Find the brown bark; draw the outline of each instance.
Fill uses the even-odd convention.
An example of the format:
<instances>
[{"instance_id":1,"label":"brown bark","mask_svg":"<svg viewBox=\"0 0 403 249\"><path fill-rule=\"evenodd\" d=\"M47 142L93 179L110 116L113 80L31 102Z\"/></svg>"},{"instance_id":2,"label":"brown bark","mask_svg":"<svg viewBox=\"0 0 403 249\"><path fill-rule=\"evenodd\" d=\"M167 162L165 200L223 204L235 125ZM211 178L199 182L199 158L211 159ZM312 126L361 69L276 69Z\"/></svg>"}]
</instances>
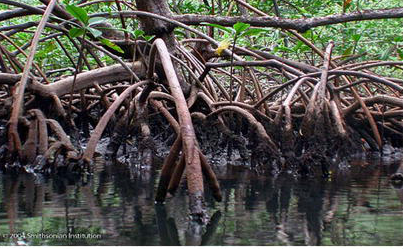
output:
<instances>
[{"instance_id":1,"label":"brown bark","mask_svg":"<svg viewBox=\"0 0 403 249\"><path fill-rule=\"evenodd\" d=\"M193 219L201 220L205 214L204 208L203 185L203 180L198 145L191 118L185 97L181 88L166 46L162 39L157 39L154 43L150 53L153 56L154 51L157 50L163 66L165 74L169 83L171 94L174 97L176 109L179 119L180 131L182 138L183 151L186 165L186 172L190 202L189 204L190 208L190 213Z\"/></svg>"},{"instance_id":2,"label":"brown bark","mask_svg":"<svg viewBox=\"0 0 403 249\"><path fill-rule=\"evenodd\" d=\"M174 25L160 20L142 16L138 17L141 25L141 29L146 32L146 34L152 35L156 35L158 37L165 34L169 34L174 30ZM167 1L155 0L136 0L137 10L144 11L148 12L167 17L170 17L172 14L169 8Z\"/></svg>"},{"instance_id":3,"label":"brown bark","mask_svg":"<svg viewBox=\"0 0 403 249\"><path fill-rule=\"evenodd\" d=\"M64 19L68 20L73 18L67 11L63 9L60 5L56 4L53 10L53 13L57 16ZM50 2L50 0L39 0L46 5L48 5Z\"/></svg>"},{"instance_id":4,"label":"brown bark","mask_svg":"<svg viewBox=\"0 0 403 249\"><path fill-rule=\"evenodd\" d=\"M125 69L122 65L119 64L92 70L77 75L73 91L77 91L83 89L93 86L96 84L100 85L112 82L127 80L130 80L132 74ZM40 93L40 94L47 95L54 94L60 96L71 92L73 83L73 76L71 76L48 85L41 84L37 83L33 84L30 84L29 88ZM133 63L126 63L127 67L132 68L135 73L141 77L145 75L145 68L141 62L135 62ZM16 77L11 77L5 74L0 74L0 79L2 75L4 75L4 78L8 78L9 82L18 78Z\"/></svg>"},{"instance_id":5,"label":"brown bark","mask_svg":"<svg viewBox=\"0 0 403 249\"><path fill-rule=\"evenodd\" d=\"M43 16L33 37L29 55L26 62L21 79L18 86L13 94L13 104L9 124L8 136L9 140L8 143L8 147L10 154L17 153L21 156L21 140L17 130L18 124L18 119L21 114L24 103L24 95L28 80L30 71L36 51L38 43L40 36L51 13L55 4L56 4L56 0L51 0Z\"/></svg>"},{"instance_id":6,"label":"brown bark","mask_svg":"<svg viewBox=\"0 0 403 249\"><path fill-rule=\"evenodd\" d=\"M138 16L142 30L149 35L154 35L158 38L163 39L168 49L171 54L176 55L176 47L177 43L174 35L172 30L176 27L172 23L166 22L162 20L145 16ZM136 0L137 10L149 12L161 16L169 18L173 15L169 9L167 1L155 0ZM176 72L182 91L186 94L188 94L190 90L190 87L183 78L178 72ZM176 65L175 68L179 68Z\"/></svg>"},{"instance_id":7,"label":"brown bark","mask_svg":"<svg viewBox=\"0 0 403 249\"><path fill-rule=\"evenodd\" d=\"M160 203L164 202L167 192L169 183L175 170L175 162L182 148L182 139L179 133L178 136L175 141L171 148L169 155L165 159L163 167L162 167L160 179L157 191L155 200Z\"/></svg>"},{"instance_id":8,"label":"brown bark","mask_svg":"<svg viewBox=\"0 0 403 249\"><path fill-rule=\"evenodd\" d=\"M198 15L191 14L183 15L178 15L171 17L175 20L188 25L199 25L204 22L219 24L225 26L231 26L238 22L248 23L257 27L270 27L288 29L296 30L300 32L305 32L310 29L315 27L356 21L380 19L395 18L403 18L403 8L394 8L392 9L366 10L358 12L320 17L299 19L290 19L274 17L238 17L220 16Z\"/></svg>"},{"instance_id":9,"label":"brown bark","mask_svg":"<svg viewBox=\"0 0 403 249\"><path fill-rule=\"evenodd\" d=\"M132 85L119 95L119 96L104 114L93 131L91 136L88 142L87 147L83 154L82 158L84 162L90 163L91 161L96 148L97 143L99 140L106 126L113 114L125 99L130 96L131 93L139 87L150 82L149 80L145 80Z\"/></svg>"}]
</instances>

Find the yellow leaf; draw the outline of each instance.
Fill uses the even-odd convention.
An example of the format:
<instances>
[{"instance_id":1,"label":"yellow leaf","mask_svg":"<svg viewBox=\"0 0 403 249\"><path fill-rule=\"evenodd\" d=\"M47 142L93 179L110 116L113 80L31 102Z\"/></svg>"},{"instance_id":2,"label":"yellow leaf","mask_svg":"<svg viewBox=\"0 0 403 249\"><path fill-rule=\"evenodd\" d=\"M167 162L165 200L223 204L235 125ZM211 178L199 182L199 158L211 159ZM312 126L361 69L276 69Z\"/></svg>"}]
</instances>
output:
<instances>
[{"instance_id":1,"label":"yellow leaf","mask_svg":"<svg viewBox=\"0 0 403 249\"><path fill-rule=\"evenodd\" d=\"M221 56L222 52L230 46L230 42L229 39L224 39L226 40L221 41L219 45L215 51L216 54L220 56Z\"/></svg>"},{"instance_id":2,"label":"yellow leaf","mask_svg":"<svg viewBox=\"0 0 403 249\"><path fill-rule=\"evenodd\" d=\"M347 7L351 4L352 0L344 0L344 2L343 6L346 7Z\"/></svg>"}]
</instances>

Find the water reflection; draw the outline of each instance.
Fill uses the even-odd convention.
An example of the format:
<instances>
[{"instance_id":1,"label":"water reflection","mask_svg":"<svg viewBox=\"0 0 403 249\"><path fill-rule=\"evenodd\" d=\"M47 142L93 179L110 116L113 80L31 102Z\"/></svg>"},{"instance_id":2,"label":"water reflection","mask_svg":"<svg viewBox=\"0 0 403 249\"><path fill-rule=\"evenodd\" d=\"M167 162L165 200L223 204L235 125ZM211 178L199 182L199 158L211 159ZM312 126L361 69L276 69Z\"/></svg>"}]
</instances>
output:
<instances>
[{"instance_id":1,"label":"water reflection","mask_svg":"<svg viewBox=\"0 0 403 249\"><path fill-rule=\"evenodd\" d=\"M229 166L216 171L220 180L223 196L223 203L217 203L207 193L206 202L211 218L210 223L204 228L187 220L187 202L185 184L182 184L176 196L167 200L166 205L154 205L154 192L158 172L141 172L127 169L125 165L117 164L100 166L93 176L81 177L74 175L66 175L62 177L46 178L40 175L22 175L18 176L0 175L0 245L7 245L207 245L403 245L401 233L403 226L403 189L398 185L391 185L388 176L397 171L398 164L387 164L377 161L350 161L350 171L333 172L330 179L296 178L289 175L281 175L275 178L260 176L240 166ZM95 235L90 238L35 238L27 236L27 233L50 235L87 234Z\"/></svg>"}]
</instances>

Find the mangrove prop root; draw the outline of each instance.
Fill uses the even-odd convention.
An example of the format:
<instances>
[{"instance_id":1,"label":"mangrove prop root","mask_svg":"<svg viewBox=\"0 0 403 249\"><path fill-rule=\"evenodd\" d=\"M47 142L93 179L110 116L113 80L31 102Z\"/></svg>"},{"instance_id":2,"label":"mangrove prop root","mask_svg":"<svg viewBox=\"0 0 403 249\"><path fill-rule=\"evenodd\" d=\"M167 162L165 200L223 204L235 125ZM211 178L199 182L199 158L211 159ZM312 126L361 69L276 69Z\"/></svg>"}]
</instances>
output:
<instances>
[{"instance_id":1,"label":"mangrove prop root","mask_svg":"<svg viewBox=\"0 0 403 249\"><path fill-rule=\"evenodd\" d=\"M22 160L26 160L27 162L32 163L35 159L37 154L38 142L38 121L33 119L30 123L27 141L23 144L22 149Z\"/></svg>"},{"instance_id":2,"label":"mangrove prop root","mask_svg":"<svg viewBox=\"0 0 403 249\"><path fill-rule=\"evenodd\" d=\"M175 167L175 169L169 183L167 192L168 191L173 196L179 186L181 179L185 169L185 158L183 154L180 157L180 158Z\"/></svg>"},{"instance_id":3,"label":"mangrove prop root","mask_svg":"<svg viewBox=\"0 0 403 249\"><path fill-rule=\"evenodd\" d=\"M122 145L126 138L127 132L130 128L128 124L128 112L130 111L126 111L122 118L120 118L115 126L111 136L110 142L108 143L105 157L109 160L110 159L115 158L120 146Z\"/></svg>"},{"instance_id":4,"label":"mangrove prop root","mask_svg":"<svg viewBox=\"0 0 403 249\"><path fill-rule=\"evenodd\" d=\"M215 174L208 162L207 158L199 151L199 153L201 161L202 170L205 177L213 193L213 197L214 197L216 201L220 202L222 201L222 197L219 184L218 182Z\"/></svg>"},{"instance_id":5,"label":"mangrove prop root","mask_svg":"<svg viewBox=\"0 0 403 249\"><path fill-rule=\"evenodd\" d=\"M301 128L304 136L309 137L313 135L313 131L314 133L320 136L325 136L325 129L324 110L326 101L326 87L328 80L328 74L332 50L335 43L331 42L326 49L326 53L320 82L315 86L314 91L311 98L307 108L307 112L303 120Z\"/></svg>"},{"instance_id":6,"label":"mangrove prop root","mask_svg":"<svg viewBox=\"0 0 403 249\"><path fill-rule=\"evenodd\" d=\"M150 101L153 107L157 110L162 113L162 114L168 121L173 128L176 133L179 134L180 132L180 127L177 121L163 105L161 102L154 99L151 99Z\"/></svg>"},{"instance_id":7,"label":"mangrove prop root","mask_svg":"<svg viewBox=\"0 0 403 249\"><path fill-rule=\"evenodd\" d=\"M189 194L190 201L189 206L191 217L195 219L205 216L203 193L203 180L201 166L196 137L186 100L183 93L171 60L169 54L167 47L162 39L156 39L153 44L150 55L154 49L157 49L168 81L171 93L175 100L176 110L178 114L183 146L183 153L185 157L186 167L186 171ZM153 65L149 65L151 68Z\"/></svg>"},{"instance_id":8,"label":"mangrove prop root","mask_svg":"<svg viewBox=\"0 0 403 249\"><path fill-rule=\"evenodd\" d=\"M52 0L47 7L45 12L39 24L34 36L32 40L30 52L26 63L24 69L20 82L13 96L13 106L11 116L9 122L9 150L10 154L17 153L21 156L21 142L19 134L17 129L18 123L18 119L21 114L24 101L24 95L26 86L28 81L28 77L33 61L40 36L55 5L57 1L56 0Z\"/></svg>"},{"instance_id":9,"label":"mangrove prop root","mask_svg":"<svg viewBox=\"0 0 403 249\"><path fill-rule=\"evenodd\" d=\"M139 87L150 82L149 80L145 80L137 83L129 87L116 99L108 110L107 110L98 123L91 136L87 145L87 147L83 154L82 159L84 161L87 163L90 163L95 152L96 146L108 122L112 116L113 114L125 99L131 95L129 94Z\"/></svg>"},{"instance_id":10,"label":"mangrove prop root","mask_svg":"<svg viewBox=\"0 0 403 249\"><path fill-rule=\"evenodd\" d=\"M182 148L182 139L180 135L181 134L179 134L176 139L170 150L170 151L164 162L161 172L160 178L156 195L155 201L161 203L165 201L167 191L169 182L170 182L175 169L175 162L178 157L180 152Z\"/></svg>"},{"instance_id":11,"label":"mangrove prop root","mask_svg":"<svg viewBox=\"0 0 403 249\"><path fill-rule=\"evenodd\" d=\"M368 61L346 64L349 59L342 61L340 57L332 57L333 42L323 51L294 30L286 30L320 56L311 62L317 64L323 58L322 68L273 55L269 53L235 46L233 50L226 49L221 57L214 62L208 60L218 56L212 47L219 44L212 37L174 20L179 17L165 17L150 13L135 11L99 14L113 18L120 17L124 27L124 19L135 14L155 18L184 28L202 38L187 40L199 40L193 48L194 55L183 46L176 46L176 56L169 54L165 44L161 39L156 39L151 45L144 41L134 43L127 35L124 42L134 44L137 50L133 57L138 60L131 63L125 62L101 46L89 40L79 38L97 64L84 53L82 60L89 70L67 78L66 72L75 72L74 56L60 38L69 34L64 26L51 23L56 19L47 20L51 13L66 20L73 18L54 0L40 0L48 5L43 9L26 5L31 14L42 15L42 21L1 27L6 34L1 35L0 39L13 44L14 48L0 44L0 122L9 120L7 129L0 134L2 142L9 144L1 146L0 157L4 159L6 146L10 156L20 155L20 161L46 166L48 161L61 166L60 160L81 159L87 164L92 160L96 146L110 120L117 124L107 149L107 155L115 155L123 141L135 125L140 128L139 148L143 165L152 165L154 127L149 117L163 116L178 136L164 164L155 201L164 202L167 192L174 194L185 171L190 199L190 211L195 219L203 215L203 176L217 201L222 199L217 179L206 158L200 150L193 126L201 124L203 132L213 125L218 125L219 137L229 145L228 150L237 150L242 158L246 147L235 145L244 144L245 132L249 137L248 150L260 160L273 159L275 165L285 157L284 171L299 160L306 162L313 158L323 164L334 149L353 150L350 146L353 141L356 148L367 143L374 150L379 149L384 141L390 140L397 144L403 141L403 100L403 79L381 76L382 70L370 71L376 67L386 66L394 69L391 75L398 75L403 62L389 61ZM55 38L70 63L66 68L46 71L33 61L37 44ZM74 122L81 123L81 117L73 118L80 113L87 113L91 126L95 127L83 154L81 150L82 140ZM13 35L39 24L32 40L19 48L12 39ZM94 50L102 51L118 64L106 66L98 57ZM73 115L68 117L66 97L72 91L72 108ZM240 0L236 2L259 15L268 15ZM317 163L308 167L298 165L300 171L312 172L321 166ZM56 32L39 39L45 25ZM192 84L190 95L185 99L183 88ZM5 20L16 17L8 11L0 16ZM40 106L50 100L55 104L51 108ZM76 41L67 36L71 45L78 48ZM202 120L193 123L191 117ZM20 15L25 16L26 12L17 11ZM240 55L249 57L245 62ZM22 59L17 54L28 55ZM64 118L60 122L54 116ZM55 136L60 142L52 142ZM177 68L173 69L172 58ZM228 72L223 67L234 69ZM170 49L175 47L168 41ZM183 75L175 74L182 70ZM31 46L30 53L25 52Z\"/></svg>"},{"instance_id":12,"label":"mangrove prop root","mask_svg":"<svg viewBox=\"0 0 403 249\"><path fill-rule=\"evenodd\" d=\"M39 131L38 138L38 154L41 155L42 155L47 151L48 147L48 132L47 128L46 119L42 111L38 109L32 109L34 110L30 110L36 117L38 121L38 133Z\"/></svg>"},{"instance_id":13,"label":"mangrove prop root","mask_svg":"<svg viewBox=\"0 0 403 249\"><path fill-rule=\"evenodd\" d=\"M154 87L154 84L151 82L143 89L135 99L135 104L137 112L137 122L139 123L141 134L141 139L139 147L141 152L141 161L142 167L151 168L152 164L153 153L154 143L152 138L148 120L148 110L147 99L149 95Z\"/></svg>"}]
</instances>

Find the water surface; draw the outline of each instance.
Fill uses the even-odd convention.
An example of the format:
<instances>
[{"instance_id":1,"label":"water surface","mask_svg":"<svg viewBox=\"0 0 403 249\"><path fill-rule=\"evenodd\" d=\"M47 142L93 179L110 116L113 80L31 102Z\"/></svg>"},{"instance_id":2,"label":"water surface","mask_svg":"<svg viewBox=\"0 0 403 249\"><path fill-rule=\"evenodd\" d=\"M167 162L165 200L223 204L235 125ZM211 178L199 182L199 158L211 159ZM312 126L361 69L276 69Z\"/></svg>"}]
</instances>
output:
<instances>
[{"instance_id":1,"label":"water surface","mask_svg":"<svg viewBox=\"0 0 403 249\"><path fill-rule=\"evenodd\" d=\"M285 175L274 178L258 175L241 166L223 166L215 169L219 178L223 194L223 202L217 203L206 192L206 203L211 220L210 225L201 228L187 221L187 205L186 190L183 186L174 198L169 199L165 205L154 206L154 189L157 183L158 172L147 174L128 169L124 165L100 166L92 176L81 178L75 175L49 178L39 175L22 175L18 176L0 175L0 245L194 245L403 245L403 190L390 184L388 176L397 170L397 164L383 162L379 160L350 160L349 170L332 174L329 179L297 178Z\"/></svg>"}]
</instances>

